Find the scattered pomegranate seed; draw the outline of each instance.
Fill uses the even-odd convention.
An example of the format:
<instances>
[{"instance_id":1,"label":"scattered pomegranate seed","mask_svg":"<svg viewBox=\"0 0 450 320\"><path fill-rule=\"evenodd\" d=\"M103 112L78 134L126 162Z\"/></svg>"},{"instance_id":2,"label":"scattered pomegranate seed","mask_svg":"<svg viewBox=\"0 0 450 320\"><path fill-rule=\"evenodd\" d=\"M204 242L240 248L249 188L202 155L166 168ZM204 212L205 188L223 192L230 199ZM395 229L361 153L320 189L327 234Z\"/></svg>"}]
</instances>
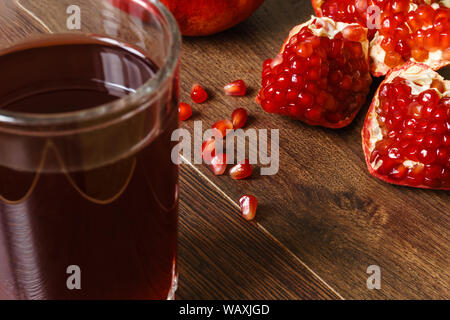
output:
<instances>
[{"instance_id":1,"label":"scattered pomegranate seed","mask_svg":"<svg viewBox=\"0 0 450 320\"><path fill-rule=\"evenodd\" d=\"M252 165L250 164L248 159L246 159L246 160L234 166L230 169L230 175L233 179L238 180L244 179L250 176L251 176L253 169Z\"/></svg>"},{"instance_id":2,"label":"scattered pomegranate seed","mask_svg":"<svg viewBox=\"0 0 450 320\"><path fill-rule=\"evenodd\" d=\"M249 221L254 219L256 213L257 205L257 198L251 195L243 195L239 200L241 211L242 217Z\"/></svg>"},{"instance_id":3,"label":"scattered pomegranate seed","mask_svg":"<svg viewBox=\"0 0 450 320\"><path fill-rule=\"evenodd\" d=\"M192 88L191 95L191 99L196 103L202 103L206 101L208 97L208 95L207 93L202 86L198 84L194 84Z\"/></svg>"},{"instance_id":4,"label":"scattered pomegranate seed","mask_svg":"<svg viewBox=\"0 0 450 320\"><path fill-rule=\"evenodd\" d=\"M202 157L206 164L211 164L211 161L215 155L216 148L215 147L215 139L213 138L211 138L203 142L202 147Z\"/></svg>"},{"instance_id":5,"label":"scattered pomegranate seed","mask_svg":"<svg viewBox=\"0 0 450 320\"><path fill-rule=\"evenodd\" d=\"M224 120L222 120L218 121L212 125L212 128L216 130L220 133L222 137L225 137L227 133L227 130L232 130L233 128L233 124L230 120L226 119Z\"/></svg>"},{"instance_id":6,"label":"scattered pomegranate seed","mask_svg":"<svg viewBox=\"0 0 450 320\"><path fill-rule=\"evenodd\" d=\"M223 175L227 167L227 156L224 152L223 154L215 155L211 160L211 168L214 174L217 175Z\"/></svg>"},{"instance_id":7,"label":"scattered pomegranate seed","mask_svg":"<svg viewBox=\"0 0 450 320\"><path fill-rule=\"evenodd\" d=\"M189 119L192 115L192 109L190 105L186 103L179 103L179 118L181 121L185 121Z\"/></svg>"},{"instance_id":8,"label":"scattered pomegranate seed","mask_svg":"<svg viewBox=\"0 0 450 320\"><path fill-rule=\"evenodd\" d=\"M234 129L238 129L243 127L245 124L248 118L248 114L246 110L242 108L238 108L233 111L231 116Z\"/></svg>"},{"instance_id":9,"label":"scattered pomegranate seed","mask_svg":"<svg viewBox=\"0 0 450 320\"><path fill-rule=\"evenodd\" d=\"M234 81L226 85L225 84L224 90L227 95L234 96L244 96L246 93L247 88L245 83L244 81L239 79L239 80Z\"/></svg>"}]
</instances>

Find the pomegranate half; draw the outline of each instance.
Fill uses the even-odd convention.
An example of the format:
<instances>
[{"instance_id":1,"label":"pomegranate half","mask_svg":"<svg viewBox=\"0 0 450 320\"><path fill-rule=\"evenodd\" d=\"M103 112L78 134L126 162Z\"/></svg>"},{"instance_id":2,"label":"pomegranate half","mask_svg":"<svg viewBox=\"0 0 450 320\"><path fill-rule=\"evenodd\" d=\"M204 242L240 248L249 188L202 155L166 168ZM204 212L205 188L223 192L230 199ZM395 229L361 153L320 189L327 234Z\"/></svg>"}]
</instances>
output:
<instances>
[{"instance_id":1,"label":"pomegranate half","mask_svg":"<svg viewBox=\"0 0 450 320\"><path fill-rule=\"evenodd\" d=\"M256 100L266 112L286 115L312 125L317 125L332 128L340 128L350 124L366 100L372 79L369 71L367 29L357 24L337 23L328 18L322 18L312 17L309 21L292 29L280 52L277 57L265 61L263 66L262 85Z\"/></svg>"},{"instance_id":2,"label":"pomegranate half","mask_svg":"<svg viewBox=\"0 0 450 320\"><path fill-rule=\"evenodd\" d=\"M391 70L380 86L373 100L365 120L362 132L362 141L365 157L369 172L377 178L389 183L421 188L443 189L450 190L450 81L444 79L427 65L409 62L401 67Z\"/></svg>"}]
</instances>

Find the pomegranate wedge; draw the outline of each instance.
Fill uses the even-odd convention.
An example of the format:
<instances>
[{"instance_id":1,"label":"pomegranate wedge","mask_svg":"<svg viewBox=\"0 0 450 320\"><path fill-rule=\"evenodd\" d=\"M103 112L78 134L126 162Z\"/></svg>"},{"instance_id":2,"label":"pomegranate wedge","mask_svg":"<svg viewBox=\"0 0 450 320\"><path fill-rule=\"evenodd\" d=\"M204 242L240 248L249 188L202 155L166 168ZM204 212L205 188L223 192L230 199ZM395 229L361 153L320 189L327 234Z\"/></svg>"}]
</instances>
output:
<instances>
[{"instance_id":1,"label":"pomegranate wedge","mask_svg":"<svg viewBox=\"0 0 450 320\"><path fill-rule=\"evenodd\" d=\"M450 16L449 1L443 0L319 0L312 0L317 15L331 18L335 21L354 22L369 28L370 49L371 65L371 71L374 76L383 76L392 68L400 66L409 61L425 63L435 70L450 64ZM377 22L375 8L379 8L380 15Z\"/></svg>"},{"instance_id":2,"label":"pomegranate wedge","mask_svg":"<svg viewBox=\"0 0 450 320\"><path fill-rule=\"evenodd\" d=\"M366 162L370 173L377 178L389 183L422 188L443 189L450 190L450 81L445 80L428 66L411 62L391 71L381 85L374 98L366 118L362 134L362 139Z\"/></svg>"},{"instance_id":3,"label":"pomegranate wedge","mask_svg":"<svg viewBox=\"0 0 450 320\"><path fill-rule=\"evenodd\" d=\"M262 86L256 100L266 112L289 116L312 125L317 125L332 128L340 128L350 124L364 103L372 80L369 71L367 30L357 24L335 23L332 19L312 17L311 20L294 28L275 59L269 59L264 62L262 78Z\"/></svg>"}]
</instances>

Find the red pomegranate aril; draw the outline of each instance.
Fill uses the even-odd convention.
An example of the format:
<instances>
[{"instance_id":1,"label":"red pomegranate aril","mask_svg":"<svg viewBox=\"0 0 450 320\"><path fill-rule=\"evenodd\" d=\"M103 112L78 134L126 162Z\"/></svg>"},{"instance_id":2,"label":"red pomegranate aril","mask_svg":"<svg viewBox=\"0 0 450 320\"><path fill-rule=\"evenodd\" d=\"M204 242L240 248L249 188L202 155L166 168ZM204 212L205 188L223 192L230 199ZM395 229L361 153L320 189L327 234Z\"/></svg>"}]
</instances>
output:
<instances>
[{"instance_id":1,"label":"red pomegranate aril","mask_svg":"<svg viewBox=\"0 0 450 320\"><path fill-rule=\"evenodd\" d=\"M439 136L435 134L430 134L424 139L423 144L428 148L437 148L440 144L441 140Z\"/></svg>"},{"instance_id":2,"label":"red pomegranate aril","mask_svg":"<svg viewBox=\"0 0 450 320\"><path fill-rule=\"evenodd\" d=\"M407 173L407 168L403 165L401 164L394 168L393 168L389 174L390 177L397 180L401 180L405 178Z\"/></svg>"},{"instance_id":3,"label":"red pomegranate aril","mask_svg":"<svg viewBox=\"0 0 450 320\"><path fill-rule=\"evenodd\" d=\"M423 49L414 49L411 51L411 55L413 59L419 62L422 62L426 60L427 59L429 55L428 51L427 51Z\"/></svg>"},{"instance_id":4,"label":"red pomegranate aril","mask_svg":"<svg viewBox=\"0 0 450 320\"><path fill-rule=\"evenodd\" d=\"M186 103L179 103L179 120L181 121L185 121L189 119L192 115L192 109L190 105Z\"/></svg>"},{"instance_id":5,"label":"red pomegranate aril","mask_svg":"<svg viewBox=\"0 0 450 320\"><path fill-rule=\"evenodd\" d=\"M409 170L407 174L406 181L408 184L409 185L413 186L417 186L422 184L424 179L424 167L422 166L415 166L414 168L410 169Z\"/></svg>"},{"instance_id":6,"label":"red pomegranate aril","mask_svg":"<svg viewBox=\"0 0 450 320\"><path fill-rule=\"evenodd\" d=\"M435 51L435 50L439 49L440 44L439 43L439 34L433 29L429 29L425 32L424 45L424 49L431 51Z\"/></svg>"},{"instance_id":7,"label":"red pomegranate aril","mask_svg":"<svg viewBox=\"0 0 450 320\"><path fill-rule=\"evenodd\" d=\"M246 110L243 108L238 108L233 111L231 116L232 120L233 128L235 129L243 128L248 118L248 114Z\"/></svg>"},{"instance_id":8,"label":"red pomegranate aril","mask_svg":"<svg viewBox=\"0 0 450 320\"><path fill-rule=\"evenodd\" d=\"M249 221L254 219L256 214L257 206L257 198L251 195L243 195L239 200L240 207L243 218Z\"/></svg>"},{"instance_id":9,"label":"red pomegranate aril","mask_svg":"<svg viewBox=\"0 0 450 320\"><path fill-rule=\"evenodd\" d=\"M402 64L403 61L402 57L399 53L395 52L391 52L386 54L385 59L384 61L386 65L390 67L394 67L400 64Z\"/></svg>"},{"instance_id":10,"label":"red pomegranate aril","mask_svg":"<svg viewBox=\"0 0 450 320\"><path fill-rule=\"evenodd\" d=\"M311 44L309 43L302 43L297 46L296 52L299 57L306 58L310 57L313 52L313 48Z\"/></svg>"},{"instance_id":11,"label":"red pomegranate aril","mask_svg":"<svg viewBox=\"0 0 450 320\"><path fill-rule=\"evenodd\" d=\"M211 160L214 158L216 151L216 147L215 140L214 138L210 138L202 143L202 157L205 163L207 164L211 164Z\"/></svg>"},{"instance_id":12,"label":"red pomegranate aril","mask_svg":"<svg viewBox=\"0 0 450 320\"><path fill-rule=\"evenodd\" d=\"M419 96L419 103L420 103L425 106L434 107L439 103L440 98L438 94L435 90L430 89L430 90L423 91Z\"/></svg>"},{"instance_id":13,"label":"red pomegranate aril","mask_svg":"<svg viewBox=\"0 0 450 320\"><path fill-rule=\"evenodd\" d=\"M252 165L250 164L248 159L246 159L246 160L234 166L230 169L230 175L233 179L238 180L244 179L250 176L251 176L253 169Z\"/></svg>"},{"instance_id":14,"label":"red pomegranate aril","mask_svg":"<svg viewBox=\"0 0 450 320\"><path fill-rule=\"evenodd\" d=\"M275 104L273 100L265 99L261 101L261 105L264 110L269 113L276 113L279 109L279 107Z\"/></svg>"},{"instance_id":15,"label":"red pomegranate aril","mask_svg":"<svg viewBox=\"0 0 450 320\"><path fill-rule=\"evenodd\" d=\"M410 1L408 0L395 0L391 2L391 8L392 12L396 13L400 13L407 12L409 8Z\"/></svg>"},{"instance_id":16,"label":"red pomegranate aril","mask_svg":"<svg viewBox=\"0 0 450 320\"><path fill-rule=\"evenodd\" d=\"M431 165L427 165L424 170L424 176L427 178L431 179L435 179L439 178L440 174L442 173L443 167L437 164L429 164Z\"/></svg>"},{"instance_id":17,"label":"red pomegranate aril","mask_svg":"<svg viewBox=\"0 0 450 320\"><path fill-rule=\"evenodd\" d=\"M225 173L227 166L227 156L224 152L223 154L219 154L214 156L211 160L211 166L210 164L211 169L215 176L216 175L222 175Z\"/></svg>"},{"instance_id":18,"label":"red pomegranate aril","mask_svg":"<svg viewBox=\"0 0 450 320\"><path fill-rule=\"evenodd\" d=\"M444 133L442 136L442 144L444 147L448 147L449 149L450 145L450 133Z\"/></svg>"},{"instance_id":19,"label":"red pomegranate aril","mask_svg":"<svg viewBox=\"0 0 450 320\"><path fill-rule=\"evenodd\" d=\"M246 94L247 88L245 83L243 80L239 79L239 80L234 81L226 85L225 84L224 90L227 95L234 96L243 96Z\"/></svg>"},{"instance_id":20,"label":"red pomegranate aril","mask_svg":"<svg viewBox=\"0 0 450 320\"><path fill-rule=\"evenodd\" d=\"M416 11L416 17L422 24L423 25L428 25L432 24L434 18L435 12L431 6L425 5L421 5Z\"/></svg>"},{"instance_id":21,"label":"red pomegranate aril","mask_svg":"<svg viewBox=\"0 0 450 320\"><path fill-rule=\"evenodd\" d=\"M218 121L212 125L212 128L216 130L222 137L224 137L226 136L228 132L226 131L234 129L233 128L233 124L230 120L226 119L224 120L222 120Z\"/></svg>"},{"instance_id":22,"label":"red pomegranate aril","mask_svg":"<svg viewBox=\"0 0 450 320\"><path fill-rule=\"evenodd\" d=\"M311 106L314 102L314 96L309 93L305 91L301 91L298 96L298 100L299 104L303 105L303 106L307 107Z\"/></svg>"},{"instance_id":23,"label":"red pomegranate aril","mask_svg":"<svg viewBox=\"0 0 450 320\"><path fill-rule=\"evenodd\" d=\"M205 102L208 98L208 95L204 88L199 84L194 84L192 88L191 95L191 99L196 103L201 103Z\"/></svg>"}]
</instances>

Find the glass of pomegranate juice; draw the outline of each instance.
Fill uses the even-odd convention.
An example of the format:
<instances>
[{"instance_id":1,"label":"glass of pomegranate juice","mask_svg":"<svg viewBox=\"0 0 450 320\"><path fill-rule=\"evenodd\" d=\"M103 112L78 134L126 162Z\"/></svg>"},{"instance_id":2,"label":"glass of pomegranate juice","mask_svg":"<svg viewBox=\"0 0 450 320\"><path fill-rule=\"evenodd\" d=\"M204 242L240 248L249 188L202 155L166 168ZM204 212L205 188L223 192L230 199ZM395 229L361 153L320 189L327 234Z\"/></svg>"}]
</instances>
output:
<instances>
[{"instance_id":1,"label":"glass of pomegranate juice","mask_svg":"<svg viewBox=\"0 0 450 320\"><path fill-rule=\"evenodd\" d=\"M181 40L176 22L167 10L157 0L77 0L75 6L73 0L1 0L0 6L0 299L173 299L177 281L178 168L171 160L172 144L171 135L178 125L178 63Z\"/></svg>"}]
</instances>

